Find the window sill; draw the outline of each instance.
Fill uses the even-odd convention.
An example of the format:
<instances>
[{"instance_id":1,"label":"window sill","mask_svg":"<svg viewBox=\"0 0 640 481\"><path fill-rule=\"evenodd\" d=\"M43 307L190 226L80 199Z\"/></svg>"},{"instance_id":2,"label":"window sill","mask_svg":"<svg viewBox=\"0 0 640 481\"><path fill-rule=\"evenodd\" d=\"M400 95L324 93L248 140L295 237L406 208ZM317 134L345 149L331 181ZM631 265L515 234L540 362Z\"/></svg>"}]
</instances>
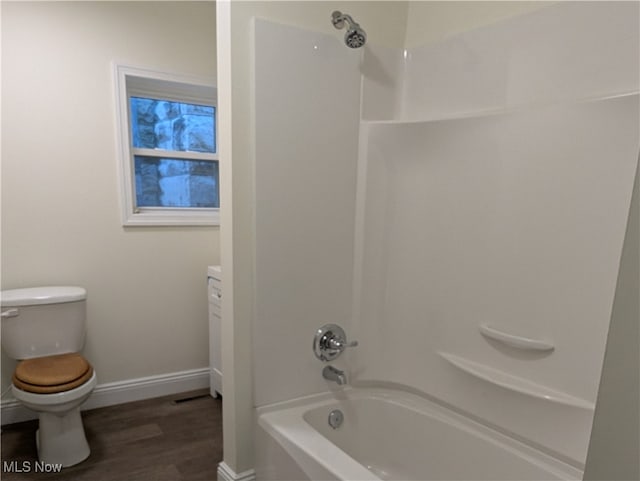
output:
<instances>
[{"instance_id":1,"label":"window sill","mask_svg":"<svg viewBox=\"0 0 640 481\"><path fill-rule=\"evenodd\" d=\"M179 211L173 210L152 210L135 213L130 213L125 219L123 223L124 227L147 226L220 226L219 209L196 210L180 209Z\"/></svg>"}]
</instances>

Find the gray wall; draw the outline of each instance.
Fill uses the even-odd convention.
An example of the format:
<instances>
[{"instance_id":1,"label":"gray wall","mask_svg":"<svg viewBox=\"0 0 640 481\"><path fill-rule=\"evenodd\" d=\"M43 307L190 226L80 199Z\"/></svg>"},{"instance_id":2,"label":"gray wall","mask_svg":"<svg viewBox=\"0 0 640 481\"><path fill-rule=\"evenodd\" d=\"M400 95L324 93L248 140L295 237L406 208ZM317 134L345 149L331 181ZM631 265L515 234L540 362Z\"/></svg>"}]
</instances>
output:
<instances>
[{"instance_id":1,"label":"gray wall","mask_svg":"<svg viewBox=\"0 0 640 481\"><path fill-rule=\"evenodd\" d=\"M586 480L640 480L640 316L639 295L640 289L639 272L640 268L639 249L640 245L639 224L639 176L637 170L627 230L622 255L601 381L584 478Z\"/></svg>"}]
</instances>

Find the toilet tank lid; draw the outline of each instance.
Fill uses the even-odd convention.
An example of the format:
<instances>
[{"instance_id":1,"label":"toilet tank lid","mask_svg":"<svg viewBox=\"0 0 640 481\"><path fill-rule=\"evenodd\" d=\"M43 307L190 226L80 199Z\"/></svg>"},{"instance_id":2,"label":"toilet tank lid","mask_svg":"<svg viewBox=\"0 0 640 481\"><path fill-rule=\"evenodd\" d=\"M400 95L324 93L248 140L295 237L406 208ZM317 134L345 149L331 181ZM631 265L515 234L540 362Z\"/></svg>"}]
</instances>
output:
<instances>
[{"instance_id":1,"label":"toilet tank lid","mask_svg":"<svg viewBox=\"0 0 640 481\"><path fill-rule=\"evenodd\" d=\"M80 301L86 299L86 291L83 287L69 286L45 286L41 287L26 288L5 290L0 292L0 302L2 307L12 307L34 305L54 304Z\"/></svg>"}]
</instances>

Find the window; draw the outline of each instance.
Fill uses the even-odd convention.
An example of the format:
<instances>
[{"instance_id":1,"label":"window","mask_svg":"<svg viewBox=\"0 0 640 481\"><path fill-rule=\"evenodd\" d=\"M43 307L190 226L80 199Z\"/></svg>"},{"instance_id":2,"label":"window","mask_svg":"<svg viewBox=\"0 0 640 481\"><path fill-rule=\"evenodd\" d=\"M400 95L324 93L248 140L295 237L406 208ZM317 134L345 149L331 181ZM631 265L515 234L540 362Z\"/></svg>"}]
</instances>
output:
<instances>
[{"instance_id":1,"label":"window","mask_svg":"<svg viewBox=\"0 0 640 481\"><path fill-rule=\"evenodd\" d=\"M212 81L125 67L118 65L116 69L116 84L120 141L123 222L125 226L140 225L219 225L219 178L216 131L216 92Z\"/></svg>"}]
</instances>

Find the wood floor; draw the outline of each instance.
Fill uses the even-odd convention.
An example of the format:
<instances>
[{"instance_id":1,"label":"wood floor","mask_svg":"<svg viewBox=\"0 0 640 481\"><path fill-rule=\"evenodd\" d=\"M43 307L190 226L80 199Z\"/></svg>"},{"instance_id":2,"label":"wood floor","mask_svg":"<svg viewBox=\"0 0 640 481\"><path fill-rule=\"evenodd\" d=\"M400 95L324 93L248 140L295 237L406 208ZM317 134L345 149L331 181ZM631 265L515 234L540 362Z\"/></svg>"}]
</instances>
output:
<instances>
[{"instance_id":1,"label":"wood floor","mask_svg":"<svg viewBox=\"0 0 640 481\"><path fill-rule=\"evenodd\" d=\"M208 390L192 392L97 409L83 412L83 420L87 436L92 452L88 459L78 465L64 469L59 473L34 473L37 456L35 442L36 420L3 426L1 438L2 480L95 481L209 481L216 480L217 465L222 459L222 401L209 396ZM15 466L22 467L24 461L31 471L18 473L8 467L9 461L16 461Z\"/></svg>"}]
</instances>

